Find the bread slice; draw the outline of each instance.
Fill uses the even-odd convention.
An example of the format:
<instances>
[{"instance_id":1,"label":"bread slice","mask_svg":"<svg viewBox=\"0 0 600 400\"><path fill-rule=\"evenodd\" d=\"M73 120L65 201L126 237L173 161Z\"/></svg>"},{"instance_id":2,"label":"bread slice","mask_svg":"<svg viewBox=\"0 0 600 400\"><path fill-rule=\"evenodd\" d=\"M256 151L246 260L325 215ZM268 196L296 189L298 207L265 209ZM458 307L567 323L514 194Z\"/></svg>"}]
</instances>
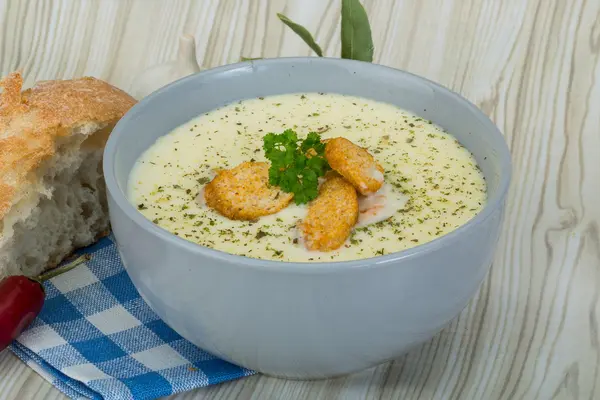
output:
<instances>
[{"instance_id":1,"label":"bread slice","mask_svg":"<svg viewBox=\"0 0 600 400\"><path fill-rule=\"evenodd\" d=\"M13 73L0 81L0 279L6 275L23 274L31 276L57 265L75 250L90 244L108 232L109 226L106 193L101 164L104 145L114 125L135 103L134 99L124 92L102 81L92 78L40 82L30 89L22 91L23 79L19 73Z\"/></svg>"}]
</instances>

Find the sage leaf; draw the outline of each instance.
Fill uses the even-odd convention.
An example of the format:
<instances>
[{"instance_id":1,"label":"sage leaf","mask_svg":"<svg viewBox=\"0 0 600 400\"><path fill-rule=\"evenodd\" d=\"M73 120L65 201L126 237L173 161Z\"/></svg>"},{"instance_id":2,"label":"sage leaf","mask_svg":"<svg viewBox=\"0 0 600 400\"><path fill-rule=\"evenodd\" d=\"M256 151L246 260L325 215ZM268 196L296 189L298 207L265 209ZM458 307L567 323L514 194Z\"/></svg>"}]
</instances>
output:
<instances>
[{"instance_id":1,"label":"sage leaf","mask_svg":"<svg viewBox=\"0 0 600 400\"><path fill-rule=\"evenodd\" d=\"M361 61L372 62L374 49L369 21L365 10L359 0L342 0L341 19L341 42L342 46L341 57L347 59L359 60Z\"/></svg>"},{"instance_id":2,"label":"sage leaf","mask_svg":"<svg viewBox=\"0 0 600 400\"><path fill-rule=\"evenodd\" d=\"M284 15L280 13L277 13L278 18L291 29L299 36L303 39L306 44L320 57L322 57L323 53L319 45L315 41L310 32L304 27L292 21Z\"/></svg>"}]
</instances>

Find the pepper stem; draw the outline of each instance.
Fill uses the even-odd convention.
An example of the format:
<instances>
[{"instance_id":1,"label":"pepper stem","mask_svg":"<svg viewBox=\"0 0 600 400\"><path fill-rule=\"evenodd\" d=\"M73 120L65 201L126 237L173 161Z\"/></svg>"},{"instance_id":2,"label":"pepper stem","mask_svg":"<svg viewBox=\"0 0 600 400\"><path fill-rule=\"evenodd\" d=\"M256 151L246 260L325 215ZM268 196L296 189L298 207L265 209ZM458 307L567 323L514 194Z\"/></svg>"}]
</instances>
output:
<instances>
[{"instance_id":1,"label":"pepper stem","mask_svg":"<svg viewBox=\"0 0 600 400\"><path fill-rule=\"evenodd\" d=\"M91 259L91 255L87 254L83 254L85 255L80 256L71 262L60 267L53 269L34 278L33 279L41 283L69 271L73 269L79 265Z\"/></svg>"}]
</instances>

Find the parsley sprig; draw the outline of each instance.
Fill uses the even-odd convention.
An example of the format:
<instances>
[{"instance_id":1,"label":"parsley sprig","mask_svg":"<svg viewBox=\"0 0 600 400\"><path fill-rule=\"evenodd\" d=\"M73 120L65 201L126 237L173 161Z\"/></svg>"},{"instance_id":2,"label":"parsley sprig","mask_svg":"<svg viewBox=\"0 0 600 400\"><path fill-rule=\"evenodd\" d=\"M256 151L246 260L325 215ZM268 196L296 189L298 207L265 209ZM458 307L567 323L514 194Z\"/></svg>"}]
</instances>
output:
<instances>
[{"instance_id":1,"label":"parsley sprig","mask_svg":"<svg viewBox=\"0 0 600 400\"><path fill-rule=\"evenodd\" d=\"M324 156L325 144L321 142L319 134L311 131L304 140L299 141L297 134L293 130L289 129L280 134L270 133L263 137L263 147L266 157L271 163L269 171L269 183L274 186L278 186L285 192L294 194L295 204L304 204L316 198L318 194L318 178L323 176L330 168Z\"/></svg>"}]
</instances>

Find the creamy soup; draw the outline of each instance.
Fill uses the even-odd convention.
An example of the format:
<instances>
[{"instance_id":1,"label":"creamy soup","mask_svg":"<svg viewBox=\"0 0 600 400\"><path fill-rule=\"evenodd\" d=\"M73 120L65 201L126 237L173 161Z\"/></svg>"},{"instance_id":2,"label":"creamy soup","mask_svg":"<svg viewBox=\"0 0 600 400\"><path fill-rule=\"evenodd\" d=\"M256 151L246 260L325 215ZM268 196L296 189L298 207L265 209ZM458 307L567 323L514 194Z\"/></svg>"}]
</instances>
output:
<instances>
[{"instance_id":1,"label":"creamy soup","mask_svg":"<svg viewBox=\"0 0 600 400\"><path fill-rule=\"evenodd\" d=\"M149 220L184 239L225 252L254 258L298 262L315 262L353 260L388 254L423 244L450 232L474 217L484 206L486 199L486 184L473 156L450 134L431 122L391 105L362 98L334 94L306 93L244 100L201 115L160 138L140 157L131 173L128 189L129 199ZM386 210L373 219L365 218L378 199L374 197L360 199L361 217L343 246L331 252L308 251L298 239L297 222L306 216L308 205L297 205L293 202L281 211L252 221L230 220L209 208L201 201L203 187L214 178L216 170L232 168L245 161L266 161L263 149L263 136L270 132L279 133L292 128L301 139L311 132L319 132L322 138L343 137L368 150L384 169L384 184L377 194L382 200Z\"/></svg>"}]
</instances>

